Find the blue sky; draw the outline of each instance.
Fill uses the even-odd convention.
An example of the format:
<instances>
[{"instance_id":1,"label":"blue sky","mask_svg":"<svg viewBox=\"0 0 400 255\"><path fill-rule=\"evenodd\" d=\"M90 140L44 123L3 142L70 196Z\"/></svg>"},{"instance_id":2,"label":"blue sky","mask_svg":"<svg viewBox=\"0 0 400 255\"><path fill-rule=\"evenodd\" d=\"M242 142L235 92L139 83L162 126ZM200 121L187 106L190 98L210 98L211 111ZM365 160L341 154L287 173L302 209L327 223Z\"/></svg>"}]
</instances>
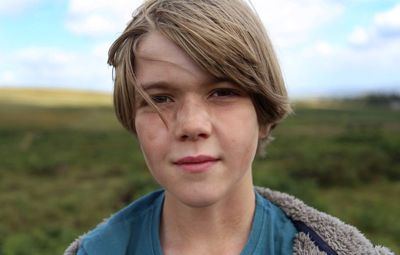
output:
<instances>
[{"instance_id":1,"label":"blue sky","mask_svg":"<svg viewBox=\"0 0 400 255\"><path fill-rule=\"evenodd\" d=\"M369 92L400 92L400 1L385 0L251 0L254 6L266 26L277 52L291 97L295 98L357 95ZM141 1L135 0L3 0L0 6L0 86L67 88L104 91L112 91L111 68L107 66L106 61L108 48L121 32L130 18L131 14Z\"/></svg>"}]
</instances>

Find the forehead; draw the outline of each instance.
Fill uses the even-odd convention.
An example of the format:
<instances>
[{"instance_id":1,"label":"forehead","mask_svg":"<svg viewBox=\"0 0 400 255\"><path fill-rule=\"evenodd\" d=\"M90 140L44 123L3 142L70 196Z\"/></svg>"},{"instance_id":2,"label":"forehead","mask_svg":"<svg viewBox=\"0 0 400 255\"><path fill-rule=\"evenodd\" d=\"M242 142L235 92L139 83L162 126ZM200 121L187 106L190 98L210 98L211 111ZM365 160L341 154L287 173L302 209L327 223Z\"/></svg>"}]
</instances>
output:
<instances>
[{"instance_id":1,"label":"forehead","mask_svg":"<svg viewBox=\"0 0 400 255\"><path fill-rule=\"evenodd\" d=\"M144 35L141 39L135 51L135 69L141 69L141 63L147 63L155 61L173 65L180 68L185 71L190 73L196 76L210 76L210 74L200 67L189 55L173 42L157 31L153 31Z\"/></svg>"}]
</instances>

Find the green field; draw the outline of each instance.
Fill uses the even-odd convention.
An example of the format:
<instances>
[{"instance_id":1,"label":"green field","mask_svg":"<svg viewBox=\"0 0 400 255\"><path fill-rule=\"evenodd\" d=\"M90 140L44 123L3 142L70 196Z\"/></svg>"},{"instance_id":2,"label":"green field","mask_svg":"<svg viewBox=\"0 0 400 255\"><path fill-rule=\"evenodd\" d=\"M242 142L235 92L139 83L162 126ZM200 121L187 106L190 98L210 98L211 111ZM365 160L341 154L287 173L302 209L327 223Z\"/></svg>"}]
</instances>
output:
<instances>
[{"instance_id":1,"label":"green field","mask_svg":"<svg viewBox=\"0 0 400 255\"><path fill-rule=\"evenodd\" d=\"M111 96L91 93L12 90L0 89L0 204L0 255L49 254L60 254L74 238L92 228L103 219L138 197L158 187L149 175L135 139L117 124L110 102ZM254 164L254 178L257 185L266 186L296 195L311 205L336 216L362 230L375 243L385 245L400 254L400 156L400 112L381 104L369 104L362 101L316 102L295 103L295 113L273 131L276 139L267 149L266 159L257 159Z\"/></svg>"}]
</instances>

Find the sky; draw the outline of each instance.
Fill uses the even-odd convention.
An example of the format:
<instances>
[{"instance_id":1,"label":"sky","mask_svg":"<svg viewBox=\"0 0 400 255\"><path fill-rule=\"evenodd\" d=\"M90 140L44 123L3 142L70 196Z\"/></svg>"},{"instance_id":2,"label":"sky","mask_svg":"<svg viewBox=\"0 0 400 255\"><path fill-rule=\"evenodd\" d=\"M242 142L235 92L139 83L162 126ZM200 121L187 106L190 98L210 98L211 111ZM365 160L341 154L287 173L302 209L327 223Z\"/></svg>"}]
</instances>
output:
<instances>
[{"instance_id":1,"label":"sky","mask_svg":"<svg viewBox=\"0 0 400 255\"><path fill-rule=\"evenodd\" d=\"M360 95L373 92L400 93L400 0L251 0L252 4L264 23L277 53L290 96L296 98L335 97ZM111 92L113 87L112 78L112 69L106 63L108 49L114 40L120 35L135 9L142 1L136 0L2 0L0 6L0 87L36 87L89 90Z\"/></svg>"}]
</instances>

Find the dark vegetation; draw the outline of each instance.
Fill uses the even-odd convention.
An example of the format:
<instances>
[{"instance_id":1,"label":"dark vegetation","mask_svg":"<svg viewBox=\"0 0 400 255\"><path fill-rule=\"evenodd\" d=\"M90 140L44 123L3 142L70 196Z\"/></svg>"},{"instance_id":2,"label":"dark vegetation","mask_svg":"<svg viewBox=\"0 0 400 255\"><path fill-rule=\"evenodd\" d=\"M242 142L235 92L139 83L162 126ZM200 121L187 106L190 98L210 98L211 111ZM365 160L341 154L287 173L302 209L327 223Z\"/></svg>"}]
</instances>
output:
<instances>
[{"instance_id":1,"label":"dark vegetation","mask_svg":"<svg viewBox=\"0 0 400 255\"><path fill-rule=\"evenodd\" d=\"M120 127L115 118L111 107L43 107L0 102L0 255L49 254L60 254L74 238L92 228L104 218L126 205L136 198L158 187L148 173L135 139ZM326 211L359 228L376 243L388 246L396 252L400 253L400 202L400 112L381 102L377 108L376 99L340 101L310 108L304 103L295 108L295 114L279 125L274 133L276 140L268 147L266 159L257 159L254 165L255 184L291 193L317 208Z\"/></svg>"}]
</instances>

